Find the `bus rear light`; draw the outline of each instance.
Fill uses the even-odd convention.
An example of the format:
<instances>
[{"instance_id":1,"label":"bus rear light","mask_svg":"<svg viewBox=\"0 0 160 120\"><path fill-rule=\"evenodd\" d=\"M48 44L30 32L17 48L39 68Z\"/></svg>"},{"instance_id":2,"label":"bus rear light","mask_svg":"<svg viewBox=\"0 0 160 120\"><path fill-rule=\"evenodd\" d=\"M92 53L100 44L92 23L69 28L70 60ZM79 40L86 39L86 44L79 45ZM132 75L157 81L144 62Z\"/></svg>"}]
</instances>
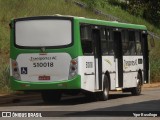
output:
<instances>
[{"instance_id":1,"label":"bus rear light","mask_svg":"<svg viewBox=\"0 0 160 120\"><path fill-rule=\"evenodd\" d=\"M12 71L17 72L18 71L17 68L13 68L15 69Z\"/></svg>"},{"instance_id":2,"label":"bus rear light","mask_svg":"<svg viewBox=\"0 0 160 120\"><path fill-rule=\"evenodd\" d=\"M77 73L73 72L70 74L70 79L74 77L76 74Z\"/></svg>"},{"instance_id":3,"label":"bus rear light","mask_svg":"<svg viewBox=\"0 0 160 120\"><path fill-rule=\"evenodd\" d=\"M12 60L12 74L15 79L20 80L20 75L19 71L18 64L15 60Z\"/></svg>"},{"instance_id":4,"label":"bus rear light","mask_svg":"<svg viewBox=\"0 0 160 120\"><path fill-rule=\"evenodd\" d=\"M17 67L17 62L15 61L13 61L12 64L13 67Z\"/></svg>"},{"instance_id":5,"label":"bus rear light","mask_svg":"<svg viewBox=\"0 0 160 120\"><path fill-rule=\"evenodd\" d=\"M73 65L71 69L73 71L75 71L76 69Z\"/></svg>"},{"instance_id":6,"label":"bus rear light","mask_svg":"<svg viewBox=\"0 0 160 120\"><path fill-rule=\"evenodd\" d=\"M71 60L72 65L76 65L77 63L77 61L75 60Z\"/></svg>"},{"instance_id":7,"label":"bus rear light","mask_svg":"<svg viewBox=\"0 0 160 120\"><path fill-rule=\"evenodd\" d=\"M71 59L70 66L69 75L69 79L71 79L77 75L78 69L78 63L77 59L73 59L72 61Z\"/></svg>"}]
</instances>

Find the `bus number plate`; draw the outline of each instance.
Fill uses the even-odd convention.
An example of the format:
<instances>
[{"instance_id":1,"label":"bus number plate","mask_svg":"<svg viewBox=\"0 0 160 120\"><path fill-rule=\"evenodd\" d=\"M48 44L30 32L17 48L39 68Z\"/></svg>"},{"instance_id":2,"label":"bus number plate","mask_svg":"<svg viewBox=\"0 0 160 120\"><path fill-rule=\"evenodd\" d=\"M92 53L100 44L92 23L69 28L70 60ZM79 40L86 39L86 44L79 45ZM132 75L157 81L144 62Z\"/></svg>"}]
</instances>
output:
<instances>
[{"instance_id":1,"label":"bus number plate","mask_svg":"<svg viewBox=\"0 0 160 120\"><path fill-rule=\"evenodd\" d=\"M50 80L50 76L39 76L39 80Z\"/></svg>"}]
</instances>

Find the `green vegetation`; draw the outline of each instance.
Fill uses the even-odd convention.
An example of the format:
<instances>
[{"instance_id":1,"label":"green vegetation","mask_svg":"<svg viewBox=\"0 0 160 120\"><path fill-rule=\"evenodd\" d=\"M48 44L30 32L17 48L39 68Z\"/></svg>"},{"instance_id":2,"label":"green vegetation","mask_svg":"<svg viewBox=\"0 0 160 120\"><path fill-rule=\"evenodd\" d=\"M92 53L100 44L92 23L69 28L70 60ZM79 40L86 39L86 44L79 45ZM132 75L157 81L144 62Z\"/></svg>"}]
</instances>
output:
<instances>
[{"instance_id":1,"label":"green vegetation","mask_svg":"<svg viewBox=\"0 0 160 120\"><path fill-rule=\"evenodd\" d=\"M142 17L146 19L146 20L160 28L160 19L159 21L160 17L160 1L158 0L127 0L129 1L128 4L125 5L127 6L125 10L129 11L129 13L134 14L134 15ZM118 0L114 0L112 1L116 1ZM128 2L124 2L122 3L126 3Z\"/></svg>"},{"instance_id":2,"label":"green vegetation","mask_svg":"<svg viewBox=\"0 0 160 120\"><path fill-rule=\"evenodd\" d=\"M109 20L109 18L105 18L107 17L101 15L97 15L90 10L92 9L85 9L78 7L71 2L71 0L69 2L65 2L65 0L0 0L0 9L1 7L0 14L0 66L1 64L0 71L0 92L10 92L10 90L8 86L9 82L9 49L10 31L9 26L10 20L14 18L31 16L46 15L50 15L59 14L66 15L81 16L91 18ZM121 9L120 7L116 6L109 5L105 0L93 0L82 0L85 2L89 5L89 8L97 8L101 10L105 13L107 13L115 16L126 22L138 24L142 24L146 25L149 30L152 31L157 34L160 34L160 30L155 27L144 20L138 17L133 16L131 15L127 12ZM159 74L160 66L160 62L159 57L160 59L159 48L159 42L156 42L156 46L155 48L151 50L151 69L151 75L152 81L160 80L160 78L158 78Z\"/></svg>"},{"instance_id":3,"label":"green vegetation","mask_svg":"<svg viewBox=\"0 0 160 120\"><path fill-rule=\"evenodd\" d=\"M151 23L155 25L155 26L160 28L160 1L158 0L101 0L99 1L107 2L112 5L116 6L120 6L123 10L127 11L131 14L136 16L141 17L145 19Z\"/></svg>"}]
</instances>

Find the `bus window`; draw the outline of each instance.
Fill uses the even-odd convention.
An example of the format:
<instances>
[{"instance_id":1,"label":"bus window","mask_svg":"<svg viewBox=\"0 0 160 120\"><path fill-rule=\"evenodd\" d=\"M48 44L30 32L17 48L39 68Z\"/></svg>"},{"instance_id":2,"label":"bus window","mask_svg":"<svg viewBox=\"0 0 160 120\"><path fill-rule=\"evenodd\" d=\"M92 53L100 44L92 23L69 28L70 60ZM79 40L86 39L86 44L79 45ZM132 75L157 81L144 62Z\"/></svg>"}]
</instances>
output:
<instances>
[{"instance_id":1,"label":"bus window","mask_svg":"<svg viewBox=\"0 0 160 120\"><path fill-rule=\"evenodd\" d=\"M136 50L135 39L135 32L133 31L129 31L129 49L130 55L135 55L136 54Z\"/></svg>"},{"instance_id":2,"label":"bus window","mask_svg":"<svg viewBox=\"0 0 160 120\"><path fill-rule=\"evenodd\" d=\"M107 45L108 49L108 54L110 55L114 55L114 48L113 35L113 31L111 30L110 29L107 33L108 38L107 36L108 40L107 38L108 42L108 47Z\"/></svg>"},{"instance_id":3,"label":"bus window","mask_svg":"<svg viewBox=\"0 0 160 120\"><path fill-rule=\"evenodd\" d=\"M37 47L57 47L69 45L72 43L72 22L69 20L63 20L41 19L31 20L33 19L29 20L24 20L16 21L15 24L15 45L17 46L24 47L28 47L32 48Z\"/></svg>"},{"instance_id":4,"label":"bus window","mask_svg":"<svg viewBox=\"0 0 160 120\"><path fill-rule=\"evenodd\" d=\"M102 28L101 31L101 44L102 54L108 54L107 43L106 35L106 31L105 28Z\"/></svg>"},{"instance_id":5,"label":"bus window","mask_svg":"<svg viewBox=\"0 0 160 120\"><path fill-rule=\"evenodd\" d=\"M142 54L141 45L140 32L136 31L135 34L136 45L136 49L137 55L141 55Z\"/></svg>"},{"instance_id":6,"label":"bus window","mask_svg":"<svg viewBox=\"0 0 160 120\"><path fill-rule=\"evenodd\" d=\"M123 55L129 55L129 45L128 32L129 31L126 30L122 31L122 45Z\"/></svg>"},{"instance_id":7,"label":"bus window","mask_svg":"<svg viewBox=\"0 0 160 120\"><path fill-rule=\"evenodd\" d=\"M93 54L93 47L91 37L91 30L89 26L81 26L80 31L81 37L81 41L82 49L84 54Z\"/></svg>"}]
</instances>

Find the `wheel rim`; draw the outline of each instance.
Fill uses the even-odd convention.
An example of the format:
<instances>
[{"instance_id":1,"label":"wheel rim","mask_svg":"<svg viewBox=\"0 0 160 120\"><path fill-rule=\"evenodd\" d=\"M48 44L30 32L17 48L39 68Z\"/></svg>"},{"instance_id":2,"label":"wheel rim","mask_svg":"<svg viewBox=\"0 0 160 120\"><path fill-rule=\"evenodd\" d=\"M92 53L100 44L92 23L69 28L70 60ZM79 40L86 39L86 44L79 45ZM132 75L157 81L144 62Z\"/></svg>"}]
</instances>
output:
<instances>
[{"instance_id":1,"label":"wheel rim","mask_svg":"<svg viewBox=\"0 0 160 120\"><path fill-rule=\"evenodd\" d=\"M108 97L106 96L108 96L108 91L105 85L104 92L104 96Z\"/></svg>"}]
</instances>

